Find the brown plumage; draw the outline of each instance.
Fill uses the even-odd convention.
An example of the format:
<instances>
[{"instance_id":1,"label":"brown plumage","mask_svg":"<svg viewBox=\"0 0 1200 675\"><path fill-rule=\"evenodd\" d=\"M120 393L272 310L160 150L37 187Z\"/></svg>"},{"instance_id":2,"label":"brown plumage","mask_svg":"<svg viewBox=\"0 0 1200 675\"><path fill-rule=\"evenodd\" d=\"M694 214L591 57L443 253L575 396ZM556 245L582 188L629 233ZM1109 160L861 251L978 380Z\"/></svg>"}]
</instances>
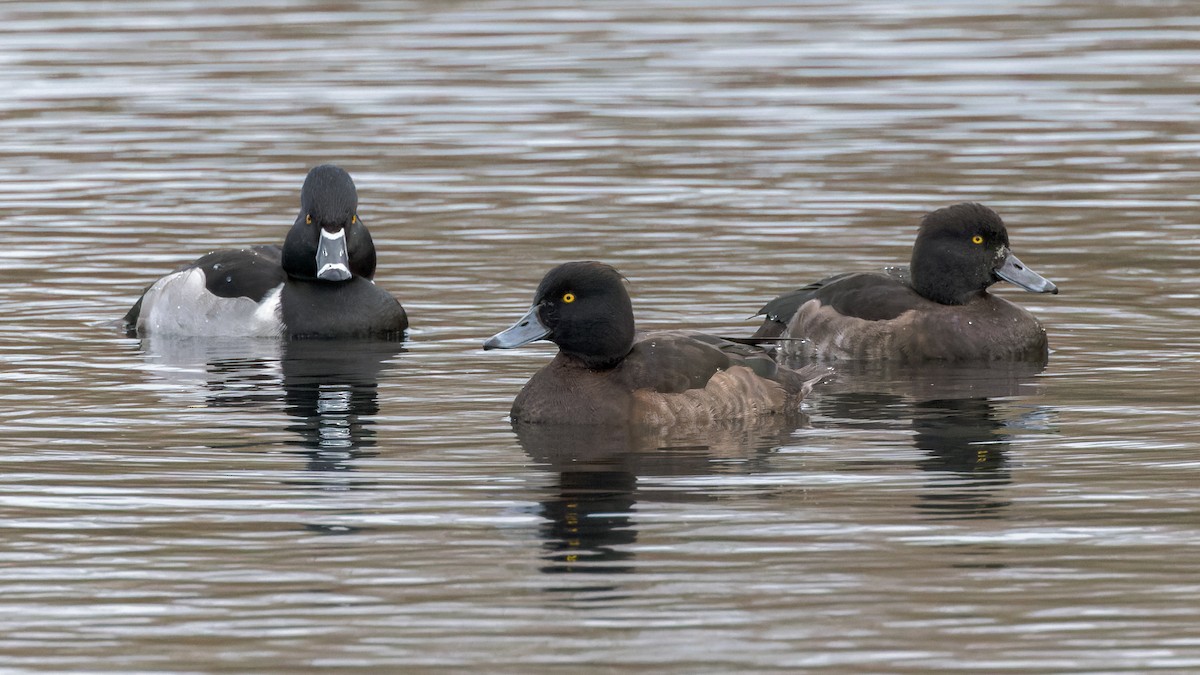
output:
<instances>
[{"instance_id":1,"label":"brown plumage","mask_svg":"<svg viewBox=\"0 0 1200 675\"><path fill-rule=\"evenodd\" d=\"M513 421L544 424L630 424L652 426L706 423L719 420L798 412L801 400L828 371L817 366L798 371L779 366L764 350L702 334L672 331L637 334L634 330L632 307L620 275L611 267L594 261L562 264L549 272L539 286L532 309L512 327L487 341L484 348L509 348L544 338L554 342L561 348L557 356L530 379L515 400L511 412Z\"/></svg>"},{"instance_id":2,"label":"brown plumage","mask_svg":"<svg viewBox=\"0 0 1200 675\"><path fill-rule=\"evenodd\" d=\"M784 353L829 359L919 361L953 361L1044 360L1048 352L1046 332L1033 314L1009 301L986 292L994 282L1005 279L1032 292L1057 293L1057 286L1025 267L1011 252L1005 225L993 211L977 204L960 204L930 213L922 222L910 266L885 273L850 273L837 275L783 295L770 302L759 312L766 317L755 338L780 338Z\"/></svg>"}]
</instances>

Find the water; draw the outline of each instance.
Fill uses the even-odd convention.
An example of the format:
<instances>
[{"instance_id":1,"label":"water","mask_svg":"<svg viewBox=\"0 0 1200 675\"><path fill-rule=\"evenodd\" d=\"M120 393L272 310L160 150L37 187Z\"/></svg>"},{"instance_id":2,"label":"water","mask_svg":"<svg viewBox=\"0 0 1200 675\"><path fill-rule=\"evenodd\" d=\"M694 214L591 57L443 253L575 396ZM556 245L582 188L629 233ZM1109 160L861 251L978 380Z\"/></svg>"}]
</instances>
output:
<instances>
[{"instance_id":1,"label":"water","mask_svg":"<svg viewBox=\"0 0 1200 675\"><path fill-rule=\"evenodd\" d=\"M1200 18L1185 5L1044 0L1033 2L697 2L515 3L7 3L0 5L0 463L0 655L7 671L250 671L446 669L517 672L598 669L664 672L795 671L1192 671L1200 669L1200 517L1197 298ZM1063 289L1055 298L1002 289L1046 323L1053 351L1045 371L849 373L813 397L802 426L736 425L663 437L517 438L504 417L520 385L551 355L548 348L482 353L479 342L523 313L544 270L566 259L602 259L629 277L640 325L748 335L757 323L746 319L775 294L832 272L904 262L921 213L970 198L1003 214L1019 257ZM320 162L338 162L354 175L381 260L377 281L402 299L415 326L406 344L282 345L251 341L142 343L119 332L116 322L150 280L209 249L279 241L293 218L305 170Z\"/></svg>"}]
</instances>

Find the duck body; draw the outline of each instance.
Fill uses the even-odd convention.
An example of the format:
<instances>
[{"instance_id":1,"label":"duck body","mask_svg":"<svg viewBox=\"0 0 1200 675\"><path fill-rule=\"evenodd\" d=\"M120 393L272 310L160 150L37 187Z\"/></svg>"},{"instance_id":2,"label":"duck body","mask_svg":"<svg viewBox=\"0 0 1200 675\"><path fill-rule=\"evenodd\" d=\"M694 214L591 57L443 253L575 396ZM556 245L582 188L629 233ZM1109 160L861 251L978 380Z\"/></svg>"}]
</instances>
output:
<instances>
[{"instance_id":1,"label":"duck body","mask_svg":"<svg viewBox=\"0 0 1200 675\"><path fill-rule=\"evenodd\" d=\"M543 338L559 344L560 352L525 384L509 411L514 423L666 426L798 412L802 399L825 374L825 368L813 367L797 371L779 365L762 349L699 333L680 331L635 332L631 305L620 275L611 267L593 261L561 264L545 276L529 312L509 329L486 341L485 348L511 348Z\"/></svg>"},{"instance_id":2,"label":"duck body","mask_svg":"<svg viewBox=\"0 0 1200 675\"><path fill-rule=\"evenodd\" d=\"M910 266L885 272L857 272L836 275L777 297L758 312L766 318L754 337L758 339L778 339L785 354L821 359L888 360L900 362L953 361L1046 360L1049 351L1046 330L1032 313L1005 299L986 292L994 282L1004 279L1035 293L1057 293L1057 287L1023 265L1009 250L1007 233L997 214L979 204L963 204L933 212L923 222Z\"/></svg>"},{"instance_id":3,"label":"duck body","mask_svg":"<svg viewBox=\"0 0 1200 675\"><path fill-rule=\"evenodd\" d=\"M947 306L925 298L899 279L884 273L863 272L836 276L778 298L761 310L767 317L755 338L785 338L780 347L786 355L835 360L953 361L1044 360L1048 357L1048 337L1042 324L1030 311L994 294L978 293L959 305Z\"/></svg>"},{"instance_id":4,"label":"duck body","mask_svg":"<svg viewBox=\"0 0 1200 675\"><path fill-rule=\"evenodd\" d=\"M339 168L324 164L310 171L301 193L302 209L283 244L211 252L161 278L147 289L123 319L129 333L185 337L266 337L301 338L401 337L409 324L401 303L372 282L377 257L371 236L357 215L357 195L349 175Z\"/></svg>"}]
</instances>

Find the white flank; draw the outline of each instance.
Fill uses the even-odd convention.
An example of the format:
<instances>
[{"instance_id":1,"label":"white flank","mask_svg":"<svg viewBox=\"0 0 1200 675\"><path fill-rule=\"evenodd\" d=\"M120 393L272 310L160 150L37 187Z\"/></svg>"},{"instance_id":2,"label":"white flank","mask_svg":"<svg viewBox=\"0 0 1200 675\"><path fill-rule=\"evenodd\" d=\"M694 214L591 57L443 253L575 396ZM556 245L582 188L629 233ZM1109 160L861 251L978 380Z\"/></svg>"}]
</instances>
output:
<instances>
[{"instance_id":1,"label":"white flank","mask_svg":"<svg viewBox=\"0 0 1200 675\"><path fill-rule=\"evenodd\" d=\"M137 328L140 332L148 334L205 337L279 337L284 333L280 307L280 294L283 284L270 291L259 304L245 297L229 298L217 296L207 291L203 269L191 268L162 277L144 295Z\"/></svg>"}]
</instances>

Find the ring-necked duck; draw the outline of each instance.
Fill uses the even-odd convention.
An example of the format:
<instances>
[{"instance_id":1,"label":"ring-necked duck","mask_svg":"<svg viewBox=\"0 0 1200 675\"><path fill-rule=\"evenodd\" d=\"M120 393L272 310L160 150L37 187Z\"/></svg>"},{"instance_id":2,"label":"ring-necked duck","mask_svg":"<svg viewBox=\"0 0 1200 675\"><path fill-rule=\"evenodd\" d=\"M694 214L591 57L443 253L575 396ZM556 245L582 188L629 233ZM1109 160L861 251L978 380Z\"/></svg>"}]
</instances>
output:
<instances>
[{"instance_id":1,"label":"ring-necked duck","mask_svg":"<svg viewBox=\"0 0 1200 675\"><path fill-rule=\"evenodd\" d=\"M335 165L320 165L309 171L301 191L301 209L283 244L212 252L154 282L125 316L126 329L139 335L206 336L247 336L305 338L363 337L398 338L409 327L405 311L394 297L373 283L377 257L371 236L357 214L358 196L350 175Z\"/></svg>"},{"instance_id":2,"label":"ring-necked duck","mask_svg":"<svg viewBox=\"0 0 1200 675\"><path fill-rule=\"evenodd\" d=\"M484 342L484 349L513 348L544 338L559 346L557 356L529 380L512 405L511 416L514 422L580 424L633 424L655 426L712 421L797 411L804 396L826 371L815 367L798 371L779 366L764 350L707 335L682 332L635 333L632 305L620 274L613 267L597 262L569 262L550 269L538 287L531 310L514 325Z\"/></svg>"},{"instance_id":3,"label":"ring-necked duck","mask_svg":"<svg viewBox=\"0 0 1200 675\"><path fill-rule=\"evenodd\" d=\"M766 318L754 338L790 338L782 343L785 353L832 359L935 361L1045 360L1048 352L1046 333L1040 322L1028 311L985 290L1001 279L1036 293L1058 293L1057 286L1026 267L1010 250L1007 230L997 213L979 204L963 203L933 211L923 218L914 246L910 266L880 273L868 272L838 274L778 297L759 310Z\"/></svg>"}]
</instances>

